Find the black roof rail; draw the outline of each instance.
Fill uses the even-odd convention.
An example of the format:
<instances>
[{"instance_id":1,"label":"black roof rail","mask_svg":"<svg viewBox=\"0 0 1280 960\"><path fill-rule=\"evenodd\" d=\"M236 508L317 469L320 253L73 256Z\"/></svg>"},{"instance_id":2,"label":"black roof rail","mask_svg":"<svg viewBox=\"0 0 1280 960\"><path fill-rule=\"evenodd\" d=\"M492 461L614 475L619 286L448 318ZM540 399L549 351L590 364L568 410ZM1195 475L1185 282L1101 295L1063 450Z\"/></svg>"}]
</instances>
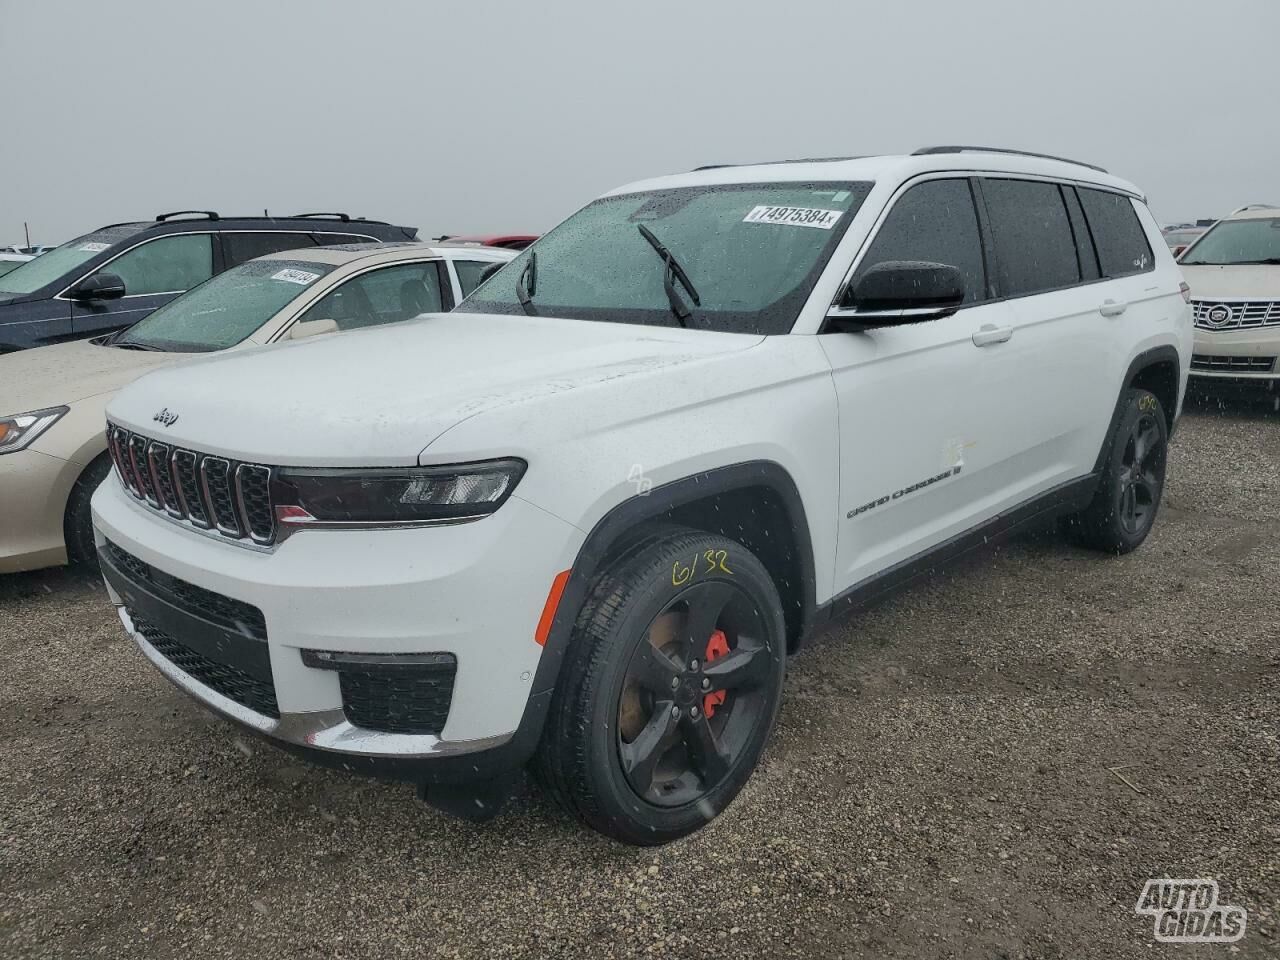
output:
<instances>
[{"instance_id":1,"label":"black roof rail","mask_svg":"<svg viewBox=\"0 0 1280 960\"><path fill-rule=\"evenodd\" d=\"M288 215L284 219L333 219L345 223L367 223L381 225L391 225L387 221L371 220L365 217L353 217L344 213L337 213L319 212Z\"/></svg>"},{"instance_id":2,"label":"black roof rail","mask_svg":"<svg viewBox=\"0 0 1280 960\"><path fill-rule=\"evenodd\" d=\"M212 221L216 221L221 219L218 213L214 211L200 210L183 210L159 215L155 218L155 222L162 223L177 217L192 215L198 215Z\"/></svg>"},{"instance_id":3,"label":"black roof rail","mask_svg":"<svg viewBox=\"0 0 1280 960\"><path fill-rule=\"evenodd\" d=\"M1005 154L1053 160L1085 167L1103 173L1109 172L1105 169L1099 166L1058 156L1035 152L1009 148L963 145L945 145L920 148L912 152L913 156L959 153L988 153Z\"/></svg>"}]
</instances>

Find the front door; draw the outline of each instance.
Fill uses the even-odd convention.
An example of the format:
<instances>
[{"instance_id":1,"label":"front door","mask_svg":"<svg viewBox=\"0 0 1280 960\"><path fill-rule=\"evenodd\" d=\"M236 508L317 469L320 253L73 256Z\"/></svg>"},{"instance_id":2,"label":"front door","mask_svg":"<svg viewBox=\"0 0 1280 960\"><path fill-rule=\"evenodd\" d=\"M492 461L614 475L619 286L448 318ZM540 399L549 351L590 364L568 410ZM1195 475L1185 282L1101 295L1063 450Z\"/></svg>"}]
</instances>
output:
<instances>
[{"instance_id":1,"label":"front door","mask_svg":"<svg viewBox=\"0 0 1280 960\"><path fill-rule=\"evenodd\" d=\"M1015 319L1007 303L990 302L974 196L968 179L951 177L918 182L899 194L873 236L854 274L884 261L931 261L958 266L966 281L966 302L956 314L936 321L856 332L828 332L819 337L832 367L839 408L841 477L835 591L836 595L994 515L1006 480L999 457L1008 398L998 395L1004 371L1000 361Z\"/></svg>"},{"instance_id":2,"label":"front door","mask_svg":"<svg viewBox=\"0 0 1280 960\"><path fill-rule=\"evenodd\" d=\"M77 337L94 336L130 325L185 291L211 277L214 270L212 236L205 233L166 236L147 241L102 265L95 273L115 274L125 282L125 296L117 300L75 301L72 305L72 327Z\"/></svg>"}]
</instances>

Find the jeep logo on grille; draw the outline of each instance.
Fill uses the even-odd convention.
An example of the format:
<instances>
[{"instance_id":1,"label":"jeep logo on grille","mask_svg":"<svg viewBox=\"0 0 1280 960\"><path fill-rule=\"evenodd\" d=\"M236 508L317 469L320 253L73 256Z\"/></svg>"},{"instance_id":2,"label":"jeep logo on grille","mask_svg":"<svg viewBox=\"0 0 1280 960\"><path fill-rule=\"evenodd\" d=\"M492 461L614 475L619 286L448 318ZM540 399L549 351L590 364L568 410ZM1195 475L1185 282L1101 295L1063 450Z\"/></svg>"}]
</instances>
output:
<instances>
[{"instance_id":1,"label":"jeep logo on grille","mask_svg":"<svg viewBox=\"0 0 1280 960\"><path fill-rule=\"evenodd\" d=\"M168 427L177 421L179 415L165 408L154 415L153 420L160 423L165 426Z\"/></svg>"},{"instance_id":2,"label":"jeep logo on grille","mask_svg":"<svg viewBox=\"0 0 1280 960\"><path fill-rule=\"evenodd\" d=\"M1231 312L1230 308L1224 305L1216 305L1209 310L1206 318L1208 323L1217 326L1223 326L1231 320Z\"/></svg>"}]
</instances>

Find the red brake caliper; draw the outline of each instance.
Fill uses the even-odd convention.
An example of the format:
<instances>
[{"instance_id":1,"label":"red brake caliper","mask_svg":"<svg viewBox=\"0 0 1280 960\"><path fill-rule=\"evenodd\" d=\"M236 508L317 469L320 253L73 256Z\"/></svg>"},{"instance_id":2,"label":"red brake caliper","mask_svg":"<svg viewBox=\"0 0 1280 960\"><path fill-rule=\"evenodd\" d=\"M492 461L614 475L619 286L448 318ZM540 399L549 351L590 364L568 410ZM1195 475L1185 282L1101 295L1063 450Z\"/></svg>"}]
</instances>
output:
<instances>
[{"instance_id":1,"label":"red brake caliper","mask_svg":"<svg viewBox=\"0 0 1280 960\"><path fill-rule=\"evenodd\" d=\"M705 663L710 663L728 654L730 650L725 633L721 630L717 629L712 632L705 651ZM704 696L703 711L708 720L713 717L718 707L724 703L727 695L726 690L709 693Z\"/></svg>"}]
</instances>

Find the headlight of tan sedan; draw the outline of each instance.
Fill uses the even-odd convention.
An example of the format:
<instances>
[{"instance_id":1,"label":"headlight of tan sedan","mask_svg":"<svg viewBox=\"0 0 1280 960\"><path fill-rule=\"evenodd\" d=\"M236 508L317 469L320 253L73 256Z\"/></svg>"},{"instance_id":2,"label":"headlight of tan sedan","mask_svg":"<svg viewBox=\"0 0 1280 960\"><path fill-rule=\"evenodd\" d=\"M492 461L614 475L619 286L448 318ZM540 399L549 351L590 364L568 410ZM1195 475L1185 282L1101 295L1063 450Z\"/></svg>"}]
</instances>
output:
<instances>
[{"instance_id":1,"label":"headlight of tan sedan","mask_svg":"<svg viewBox=\"0 0 1280 960\"><path fill-rule=\"evenodd\" d=\"M64 405L10 416L0 416L0 455L15 452L26 448L59 419L68 412L69 408Z\"/></svg>"}]
</instances>

